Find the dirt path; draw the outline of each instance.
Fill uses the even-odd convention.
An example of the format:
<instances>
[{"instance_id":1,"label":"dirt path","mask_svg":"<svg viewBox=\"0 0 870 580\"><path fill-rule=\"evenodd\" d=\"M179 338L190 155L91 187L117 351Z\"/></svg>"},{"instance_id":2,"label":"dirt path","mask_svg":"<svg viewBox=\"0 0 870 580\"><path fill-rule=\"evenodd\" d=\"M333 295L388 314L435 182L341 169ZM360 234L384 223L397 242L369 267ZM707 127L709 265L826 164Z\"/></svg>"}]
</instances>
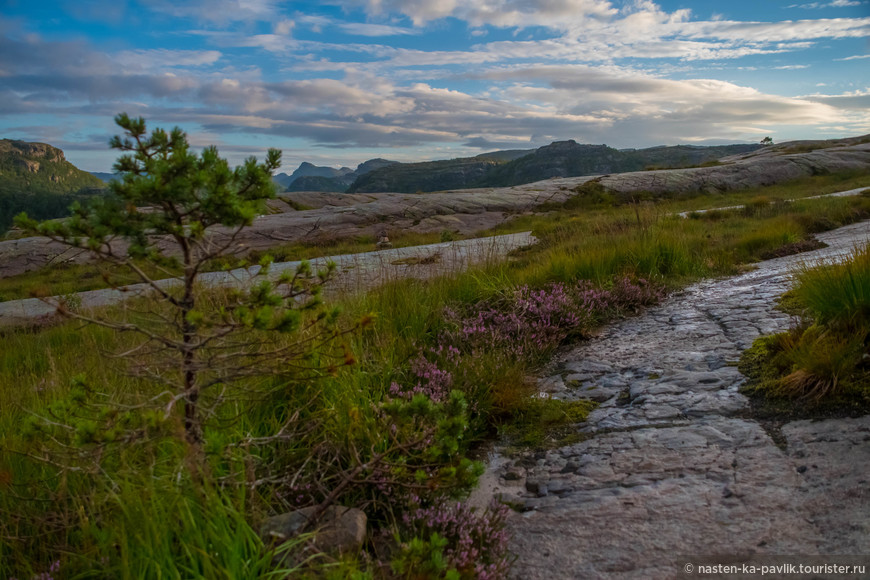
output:
<instances>
[{"instance_id":1,"label":"dirt path","mask_svg":"<svg viewBox=\"0 0 870 580\"><path fill-rule=\"evenodd\" d=\"M600 336L557 358L540 382L541 388L562 399L590 398L602 402L580 429L591 437L580 443L512 462L498 457L484 479L483 497L496 493L524 507L509 520L516 555L515 577L522 580L574 578L669 578L679 575L689 555L738 556L773 554L870 554L870 418L791 422L781 427L784 448L778 447L758 422L748 418L748 400L737 391L744 379L732 364L757 336L786 329L789 317L773 309L775 298L788 288L791 273L799 262L840 256L870 237L870 223L864 222L818 236L829 248L760 263L758 269L730 279L707 281L693 286L643 315L605 329Z\"/></svg>"},{"instance_id":2,"label":"dirt path","mask_svg":"<svg viewBox=\"0 0 870 580\"><path fill-rule=\"evenodd\" d=\"M330 260L337 265L337 274L326 287L326 293L340 294L366 289L389 281L407 278L425 278L462 271L470 266L503 259L510 251L537 242L530 232L511 234L354 254L349 254L309 260L314 269L322 267ZM34 298L0 303L0 327L32 323L55 315L57 297L44 301ZM145 284L128 285L124 291L105 289L78 293L73 300L78 308L91 309L118 303L148 291ZM205 286L247 286L259 271L259 266L251 268L201 274L200 279ZM269 274L274 279L283 271L295 271L300 261L273 264ZM171 287L181 284L177 279L159 281L162 287Z\"/></svg>"}]
</instances>

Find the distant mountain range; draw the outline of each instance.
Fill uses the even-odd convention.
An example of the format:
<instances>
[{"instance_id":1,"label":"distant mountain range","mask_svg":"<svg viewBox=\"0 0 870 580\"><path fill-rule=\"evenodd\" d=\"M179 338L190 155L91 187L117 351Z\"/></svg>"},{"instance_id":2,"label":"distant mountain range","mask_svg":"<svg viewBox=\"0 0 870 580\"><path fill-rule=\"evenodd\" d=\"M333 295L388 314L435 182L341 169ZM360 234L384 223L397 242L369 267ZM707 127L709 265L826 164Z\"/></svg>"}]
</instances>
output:
<instances>
[{"instance_id":1,"label":"distant mountain range","mask_svg":"<svg viewBox=\"0 0 870 580\"><path fill-rule=\"evenodd\" d=\"M757 144L704 147L698 146L664 146L641 149L616 149L603 145L580 144L571 140L552 143L539 149L494 151L473 157L414 163L404 163L378 158L359 164L356 169L319 166L304 161L292 174L281 173L272 177L279 189L287 191L314 191L360 193L381 192L424 192L481 187L511 186L552 178L614 173L651 169L688 167L715 162L722 157L749 152L759 148ZM85 193L102 188L117 175L110 173L81 171L66 160L61 150L46 144L2 139L0 143L0 193L59 194Z\"/></svg>"},{"instance_id":2,"label":"distant mountain range","mask_svg":"<svg viewBox=\"0 0 870 580\"><path fill-rule=\"evenodd\" d=\"M311 191L334 192L346 192L351 185L360 177L372 171L398 164L398 162L377 158L359 164L356 170L345 167L338 169L327 167L320 167L304 162L289 176L281 174L275 178L276 183L284 185L286 191Z\"/></svg>"},{"instance_id":3,"label":"distant mountain range","mask_svg":"<svg viewBox=\"0 0 870 580\"><path fill-rule=\"evenodd\" d=\"M94 176L101 180L103 183L107 184L112 181L118 179L118 174L113 173L99 172L89 172Z\"/></svg>"},{"instance_id":4,"label":"distant mountain range","mask_svg":"<svg viewBox=\"0 0 870 580\"><path fill-rule=\"evenodd\" d=\"M627 172L649 169L682 168L710 163L727 156L750 152L762 147L756 144L705 147L691 146L662 146L644 149L619 150L603 145L586 145L571 140L553 143L535 150L498 151L468 158L418 163L396 164L375 170L357 178L347 189L347 193L398 192L406 193L518 185L556 177L569 177Z\"/></svg>"}]
</instances>

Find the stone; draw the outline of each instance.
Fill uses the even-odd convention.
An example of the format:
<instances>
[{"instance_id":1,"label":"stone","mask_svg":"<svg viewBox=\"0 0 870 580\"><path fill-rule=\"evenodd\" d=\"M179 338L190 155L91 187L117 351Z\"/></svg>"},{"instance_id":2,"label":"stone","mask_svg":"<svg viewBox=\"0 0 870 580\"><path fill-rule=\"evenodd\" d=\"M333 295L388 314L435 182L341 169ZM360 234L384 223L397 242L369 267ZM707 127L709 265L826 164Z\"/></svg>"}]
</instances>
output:
<instances>
[{"instance_id":1,"label":"stone","mask_svg":"<svg viewBox=\"0 0 870 580\"><path fill-rule=\"evenodd\" d=\"M310 531L315 532L313 543L317 550L324 552L351 553L358 551L366 539L367 517L361 509L338 506L330 506L323 513L314 527ZM266 545L280 544L302 532L317 507L307 507L268 518L261 527L260 535Z\"/></svg>"},{"instance_id":2,"label":"stone","mask_svg":"<svg viewBox=\"0 0 870 580\"><path fill-rule=\"evenodd\" d=\"M534 479L530 479L526 481L526 490L530 493L534 494L540 497L545 497L548 493L547 483L539 480Z\"/></svg>"}]
</instances>

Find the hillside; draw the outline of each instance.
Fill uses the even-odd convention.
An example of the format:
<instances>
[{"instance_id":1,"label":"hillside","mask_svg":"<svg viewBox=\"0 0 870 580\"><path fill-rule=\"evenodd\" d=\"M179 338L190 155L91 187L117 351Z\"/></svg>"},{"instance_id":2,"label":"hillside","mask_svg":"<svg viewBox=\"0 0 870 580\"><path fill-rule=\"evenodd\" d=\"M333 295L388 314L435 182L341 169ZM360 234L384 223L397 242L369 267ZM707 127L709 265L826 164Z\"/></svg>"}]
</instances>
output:
<instances>
[{"instance_id":1,"label":"hillside","mask_svg":"<svg viewBox=\"0 0 870 580\"><path fill-rule=\"evenodd\" d=\"M56 194L67 194L87 188L101 188L105 185L102 180L87 172L80 170L66 160L63 151L47 144L3 139L0 142L0 193L25 194L51 193Z\"/></svg>"},{"instance_id":2,"label":"hillside","mask_svg":"<svg viewBox=\"0 0 870 580\"><path fill-rule=\"evenodd\" d=\"M396 192L403 193L426 192L469 188L514 186L557 177L572 177L621 173L653 169L685 168L713 162L723 157L751 152L761 148L756 144L749 144L705 147L697 146L661 146L644 149L619 150L603 145L579 144L572 140L553 143L535 150L506 150L482 154L475 157L420 163L400 163L381 168L356 179L347 191L353 193Z\"/></svg>"},{"instance_id":3,"label":"hillside","mask_svg":"<svg viewBox=\"0 0 870 580\"><path fill-rule=\"evenodd\" d=\"M501 162L485 157L475 157L417 163L401 163L377 169L357 178L347 190L348 193L392 192L406 193L425 192L469 188L473 184L486 178L492 168L496 167Z\"/></svg>"},{"instance_id":4,"label":"hillside","mask_svg":"<svg viewBox=\"0 0 870 580\"><path fill-rule=\"evenodd\" d=\"M621 152L605 145L582 145L571 140L552 143L538 149L533 153L505 164L493 170L479 182L478 186L508 186L534 182L555 177L567 177L635 171L643 169L643 161L635 156Z\"/></svg>"},{"instance_id":5,"label":"hillside","mask_svg":"<svg viewBox=\"0 0 870 580\"><path fill-rule=\"evenodd\" d=\"M630 172L648 169L666 169L691 167L715 161L722 157L755 151L762 146L755 144L704 147L694 146L662 146L643 149L619 150L603 145L585 145L568 140L542 147L531 154L497 167L475 186L512 186L557 177L572 177Z\"/></svg>"},{"instance_id":6,"label":"hillside","mask_svg":"<svg viewBox=\"0 0 870 580\"><path fill-rule=\"evenodd\" d=\"M282 190L289 192L330 192L341 193L346 192L356 179L375 170L399 164L399 162L378 158L374 158L359 164L356 170L345 168L338 170L328 167L318 167L304 161L291 177L283 174L273 179L280 185Z\"/></svg>"},{"instance_id":7,"label":"hillside","mask_svg":"<svg viewBox=\"0 0 870 580\"><path fill-rule=\"evenodd\" d=\"M49 219L68 215L68 208L73 202L83 200L89 196L102 192L105 185L101 179L77 168L66 160L63 151L48 144L2 139L0 143L0 236L11 226L14 216L21 212L26 212L37 219Z\"/></svg>"},{"instance_id":8,"label":"hillside","mask_svg":"<svg viewBox=\"0 0 870 580\"><path fill-rule=\"evenodd\" d=\"M336 192L341 193L346 191L349 185L348 181L339 177L307 176L303 176L292 181L285 189L286 192L299 192L303 191L320 192Z\"/></svg>"}]
</instances>

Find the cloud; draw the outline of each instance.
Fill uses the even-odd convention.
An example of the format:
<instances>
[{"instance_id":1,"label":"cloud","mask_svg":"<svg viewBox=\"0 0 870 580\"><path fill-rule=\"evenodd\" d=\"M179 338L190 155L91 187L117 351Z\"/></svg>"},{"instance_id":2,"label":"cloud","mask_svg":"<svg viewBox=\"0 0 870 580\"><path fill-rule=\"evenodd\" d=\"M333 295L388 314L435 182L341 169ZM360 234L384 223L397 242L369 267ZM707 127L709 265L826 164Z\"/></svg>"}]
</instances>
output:
<instances>
[{"instance_id":1,"label":"cloud","mask_svg":"<svg viewBox=\"0 0 870 580\"><path fill-rule=\"evenodd\" d=\"M194 66L196 67L210 65L215 63L223 56L219 51L211 50L181 50L153 49L141 50L123 51L114 56L114 60L126 69L148 70Z\"/></svg>"},{"instance_id":2,"label":"cloud","mask_svg":"<svg viewBox=\"0 0 870 580\"><path fill-rule=\"evenodd\" d=\"M186 0L182 1L168 0L151 0L143 5L150 10L177 18L186 18L218 25L225 25L235 22L270 22L276 20L280 10L280 0Z\"/></svg>"},{"instance_id":3,"label":"cloud","mask_svg":"<svg viewBox=\"0 0 870 580\"><path fill-rule=\"evenodd\" d=\"M402 14L411 20L415 26L422 26L431 21L449 17L453 17L464 21L475 27L487 25L524 28L534 26L546 26L560 29L565 22L587 18L602 19L617 14L618 10L608 0L481 0L474 2L466 2L457 0L339 0L332 3L350 7L362 7L375 16L387 14Z\"/></svg>"},{"instance_id":4,"label":"cloud","mask_svg":"<svg viewBox=\"0 0 870 580\"><path fill-rule=\"evenodd\" d=\"M849 61L854 60L865 59L870 58L870 54L865 54L867 55L855 55L843 58L835 59L833 60L842 61Z\"/></svg>"},{"instance_id":5,"label":"cloud","mask_svg":"<svg viewBox=\"0 0 870 580\"><path fill-rule=\"evenodd\" d=\"M416 35L421 31L402 27L378 24L349 22L339 24L339 28L348 34L371 37L377 37L403 35Z\"/></svg>"},{"instance_id":6,"label":"cloud","mask_svg":"<svg viewBox=\"0 0 870 580\"><path fill-rule=\"evenodd\" d=\"M295 22L291 20L287 19L282 19L275 23L273 29L274 34L282 36L288 36L291 32L295 26Z\"/></svg>"},{"instance_id":7,"label":"cloud","mask_svg":"<svg viewBox=\"0 0 870 580\"><path fill-rule=\"evenodd\" d=\"M816 2L801 4L794 4L787 6L787 8L818 9L844 7L852 7L861 5L864 2L857 0L833 0L829 2Z\"/></svg>"},{"instance_id":8,"label":"cloud","mask_svg":"<svg viewBox=\"0 0 870 580\"><path fill-rule=\"evenodd\" d=\"M361 22L326 15L282 12L278 3L217 0L217 4L177 3L178 18L206 19L181 34L189 50L130 43L131 49L111 53L84 41L51 41L18 32L0 20L0 114L20 126L37 123L41 115L101 127L121 110L146 116L154 125L183 124L204 143L219 138L236 154L249 143L293 143L294 147L345 149L391 148L391 158L397 149L418 148L431 156L441 148L457 153L502 148L527 148L566 138L625 147L681 142L756 140L782 126L799 126L809 130L838 127L854 132L869 125L870 95L860 91L839 95L780 96L710 76L736 67L723 61L749 55L781 54L815 47L818 40L870 36L870 18L753 22L719 19L697 20L690 10L667 11L647 0L618 3L598 0L485 0L472 4L457 0L356 2L368 11L368 21ZM369 37L441 33L442 24L428 24L444 15L465 20L469 26L458 50L445 41L435 43L441 50L423 50L434 38L370 42ZM207 19L198 12L233 6L245 24L222 30L220 19ZM797 70L809 66L783 59L772 62L749 62L757 70ZM493 27L519 29L544 26L514 39ZM158 1L157 7L169 15L174 8ZM342 34L367 37L344 43Z\"/></svg>"}]
</instances>

